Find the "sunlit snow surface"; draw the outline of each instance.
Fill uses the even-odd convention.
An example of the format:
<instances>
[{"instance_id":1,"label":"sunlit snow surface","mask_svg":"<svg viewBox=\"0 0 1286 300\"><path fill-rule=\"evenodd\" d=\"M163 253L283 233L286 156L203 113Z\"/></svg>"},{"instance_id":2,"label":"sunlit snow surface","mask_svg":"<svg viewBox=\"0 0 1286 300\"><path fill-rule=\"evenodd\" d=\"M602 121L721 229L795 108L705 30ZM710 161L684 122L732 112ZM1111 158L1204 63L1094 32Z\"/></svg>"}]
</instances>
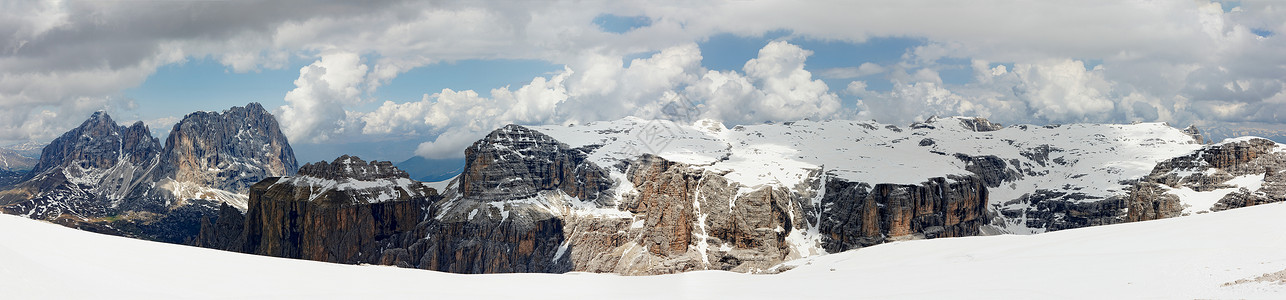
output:
<instances>
[{"instance_id":1,"label":"sunlit snow surface","mask_svg":"<svg viewBox=\"0 0 1286 300\"><path fill-rule=\"evenodd\" d=\"M889 243L847 252L793 261L795 269L774 275L705 271L671 275L632 277L604 274L513 274L463 275L381 266L353 266L258 256L95 234L16 216L0 215L0 298L11 299L299 299L303 298L348 299L427 298L439 299L617 299L910 298L1037 299L1060 298L1092 299L1115 298L1274 298L1286 293L1286 284L1268 282L1228 283L1286 270L1286 217L1286 202L1179 218L1068 230L1036 235L1013 235L922 240Z\"/></svg>"}]
</instances>

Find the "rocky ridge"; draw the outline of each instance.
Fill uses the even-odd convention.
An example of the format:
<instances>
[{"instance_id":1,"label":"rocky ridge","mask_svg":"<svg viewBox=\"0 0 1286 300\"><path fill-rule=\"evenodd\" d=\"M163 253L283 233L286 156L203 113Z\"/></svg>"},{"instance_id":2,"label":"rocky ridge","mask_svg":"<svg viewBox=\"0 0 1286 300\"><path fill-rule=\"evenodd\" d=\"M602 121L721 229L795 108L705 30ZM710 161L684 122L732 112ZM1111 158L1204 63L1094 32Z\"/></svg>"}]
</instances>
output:
<instances>
[{"instance_id":1,"label":"rocky ridge","mask_svg":"<svg viewBox=\"0 0 1286 300\"><path fill-rule=\"evenodd\" d=\"M1140 180L1131 191L1129 221L1140 221L1211 212L1267 203L1286 201L1286 147L1264 138L1246 137L1226 141L1204 147L1189 154L1164 161L1158 164L1148 176Z\"/></svg>"},{"instance_id":2,"label":"rocky ridge","mask_svg":"<svg viewBox=\"0 0 1286 300\"><path fill-rule=\"evenodd\" d=\"M251 103L244 107L234 107L222 112L196 112L188 115L174 126L166 140L164 151L160 154L161 163L158 169L149 175L149 180L154 182L169 195L158 195L146 190L139 191L132 197L166 200L209 199L227 203L240 209L246 209L246 192L250 186L265 178L294 175L298 168L294 153L274 117L258 103Z\"/></svg>"},{"instance_id":3,"label":"rocky ridge","mask_svg":"<svg viewBox=\"0 0 1286 300\"><path fill-rule=\"evenodd\" d=\"M37 161L36 159L22 155L17 151L9 149L0 148L0 190L17 183L24 179L29 171L33 168Z\"/></svg>"}]
</instances>

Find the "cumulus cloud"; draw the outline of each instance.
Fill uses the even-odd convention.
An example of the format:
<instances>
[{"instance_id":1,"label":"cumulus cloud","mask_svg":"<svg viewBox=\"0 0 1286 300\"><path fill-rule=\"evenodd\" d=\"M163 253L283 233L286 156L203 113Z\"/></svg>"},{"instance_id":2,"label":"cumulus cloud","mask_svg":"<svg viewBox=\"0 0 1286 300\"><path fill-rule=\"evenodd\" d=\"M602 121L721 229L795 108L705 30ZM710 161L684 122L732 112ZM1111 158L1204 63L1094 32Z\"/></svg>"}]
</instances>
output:
<instances>
[{"instance_id":1,"label":"cumulus cloud","mask_svg":"<svg viewBox=\"0 0 1286 300\"><path fill-rule=\"evenodd\" d=\"M359 55L348 52L334 52L321 55L320 59L300 69L300 76L294 83L296 88L288 92L284 99L289 104L280 108L278 113L284 131L290 140L298 142L325 142L333 136L342 135L352 128L361 128L361 124L355 124L356 120L350 119L345 107L357 104L363 101L362 97L363 91L361 86L367 77L368 66L362 63Z\"/></svg>"},{"instance_id":2,"label":"cumulus cloud","mask_svg":"<svg viewBox=\"0 0 1286 300\"><path fill-rule=\"evenodd\" d=\"M1014 64L1012 70L1004 65L992 66L985 61L975 60L971 64L976 81L961 85L945 85L937 72L925 67L912 72L900 71L905 74L894 80L893 88L887 92L868 91L863 82L852 82L846 92L857 96L859 108L863 110L860 116L899 123L914 122L932 116L962 115L987 117L1006 122L1043 123L1100 122L1128 120L1154 121L1172 115L1158 107L1163 105L1159 99L1123 89L1105 78L1104 66L1088 67L1080 60L1063 59Z\"/></svg>"},{"instance_id":3,"label":"cumulus cloud","mask_svg":"<svg viewBox=\"0 0 1286 300\"><path fill-rule=\"evenodd\" d=\"M813 79L811 73L804 69L804 62L812 52L783 41L777 41L769 44L760 50L757 57L747 62L743 68L744 73L710 71L703 76L701 82L687 89L687 96L704 101L705 116L734 123L744 123L774 120L790 120L804 118L823 118L835 115L840 109L839 97L829 91L829 87L819 79Z\"/></svg>"},{"instance_id":4,"label":"cumulus cloud","mask_svg":"<svg viewBox=\"0 0 1286 300\"><path fill-rule=\"evenodd\" d=\"M1031 64L1016 64L1012 73L1019 83L1013 90L1016 97L1024 101L1034 111L1034 117L1058 123L1099 120L1101 116L1114 110L1114 101L1109 99L1111 84L1103 78L1101 66L1086 70L1083 62L1072 60L1060 60Z\"/></svg>"}]
</instances>

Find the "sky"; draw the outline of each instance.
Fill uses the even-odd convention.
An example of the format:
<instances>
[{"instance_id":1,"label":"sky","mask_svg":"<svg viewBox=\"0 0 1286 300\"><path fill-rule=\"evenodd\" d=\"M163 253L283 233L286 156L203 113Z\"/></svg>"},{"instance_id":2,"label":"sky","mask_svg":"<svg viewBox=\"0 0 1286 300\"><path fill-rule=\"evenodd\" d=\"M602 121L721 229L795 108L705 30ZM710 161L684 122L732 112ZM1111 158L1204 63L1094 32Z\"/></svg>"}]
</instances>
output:
<instances>
[{"instance_id":1,"label":"sky","mask_svg":"<svg viewBox=\"0 0 1286 300\"><path fill-rule=\"evenodd\" d=\"M372 159L399 161L416 155L434 159L460 158L466 146L503 124L572 124L628 117L667 118L666 106L679 105L728 125L805 119L857 119L904 125L936 115L980 116L1005 124L1168 122L1172 125L1286 130L1286 38L1286 4L1279 1L1038 1L992 0L952 2L920 0L876 1L432 1L17 1L0 3L0 144L49 141L77 125L95 111L104 110L123 122L144 121L161 140L182 116L198 110L218 111L256 101L273 111L301 161L328 160L346 152Z\"/></svg>"}]
</instances>

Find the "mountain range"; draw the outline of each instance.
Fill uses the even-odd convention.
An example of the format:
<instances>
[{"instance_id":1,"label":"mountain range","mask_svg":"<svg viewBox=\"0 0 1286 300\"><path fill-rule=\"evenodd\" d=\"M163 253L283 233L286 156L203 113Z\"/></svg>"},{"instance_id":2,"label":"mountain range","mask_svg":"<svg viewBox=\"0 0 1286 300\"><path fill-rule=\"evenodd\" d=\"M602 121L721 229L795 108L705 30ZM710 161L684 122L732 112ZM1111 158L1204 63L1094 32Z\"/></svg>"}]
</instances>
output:
<instances>
[{"instance_id":1,"label":"mountain range","mask_svg":"<svg viewBox=\"0 0 1286 300\"><path fill-rule=\"evenodd\" d=\"M1001 234L1033 234L1091 226L1177 217L1282 201L1286 152L1279 144L1260 138L1239 138L1208 145L1195 128L1179 129L1160 123L1004 127L979 118L934 118L905 127L861 121L807 121L728 127L710 120L687 124L631 118L616 121L562 126L503 126L466 149L464 171L449 182L430 186L433 191L407 197L328 188L344 182L312 179L313 175L261 182L250 194L252 207L244 214L232 209L223 209L220 220L242 220L202 227L203 247L333 262L382 264L463 273L586 271L637 275L709 270L764 272L786 261L902 240ZM370 169L361 160L346 157L331 163ZM297 232L309 239L263 238L281 232ZM419 212L420 218L388 215L389 209ZM396 182L408 179L404 173L390 170L384 176ZM324 224L317 221L333 218L338 213L345 224ZM371 188L379 185L359 180L349 185ZM356 234L348 223L365 224Z\"/></svg>"},{"instance_id":2,"label":"mountain range","mask_svg":"<svg viewBox=\"0 0 1286 300\"><path fill-rule=\"evenodd\" d=\"M127 126L118 125L106 112L97 112L79 126L57 138L42 150L40 158L23 180L0 193L0 208L5 212L98 232L176 243L189 243L198 233L201 218L214 215L221 202L244 209L246 200L244 193L250 185L270 176L292 175L297 168L293 153L274 117L255 102L243 107L236 107L220 112L198 112L187 115L173 127L164 144L151 135L146 125L140 121Z\"/></svg>"},{"instance_id":3,"label":"mountain range","mask_svg":"<svg viewBox=\"0 0 1286 300\"><path fill-rule=\"evenodd\" d=\"M805 121L729 126L709 119L688 123L633 118L581 124L534 126L507 125L465 148L462 168L450 161L370 162L349 155L298 167L291 148L274 118L256 103L219 112L195 112L176 124L163 145L139 122L123 127L101 112L49 144L23 180L0 193L0 207L6 212L92 231L253 254L351 264L376 264L462 273L548 272L598 272L639 275L721 270L750 273L775 272L786 262L906 240L1005 234L1027 235L1093 226L1195 215L1286 200L1286 147L1264 138L1244 137L1208 144L1197 128L1178 129L1163 123L1003 126L978 117L932 118L903 127L871 121ZM449 180L426 183L398 166L425 170L462 170Z\"/></svg>"}]
</instances>

